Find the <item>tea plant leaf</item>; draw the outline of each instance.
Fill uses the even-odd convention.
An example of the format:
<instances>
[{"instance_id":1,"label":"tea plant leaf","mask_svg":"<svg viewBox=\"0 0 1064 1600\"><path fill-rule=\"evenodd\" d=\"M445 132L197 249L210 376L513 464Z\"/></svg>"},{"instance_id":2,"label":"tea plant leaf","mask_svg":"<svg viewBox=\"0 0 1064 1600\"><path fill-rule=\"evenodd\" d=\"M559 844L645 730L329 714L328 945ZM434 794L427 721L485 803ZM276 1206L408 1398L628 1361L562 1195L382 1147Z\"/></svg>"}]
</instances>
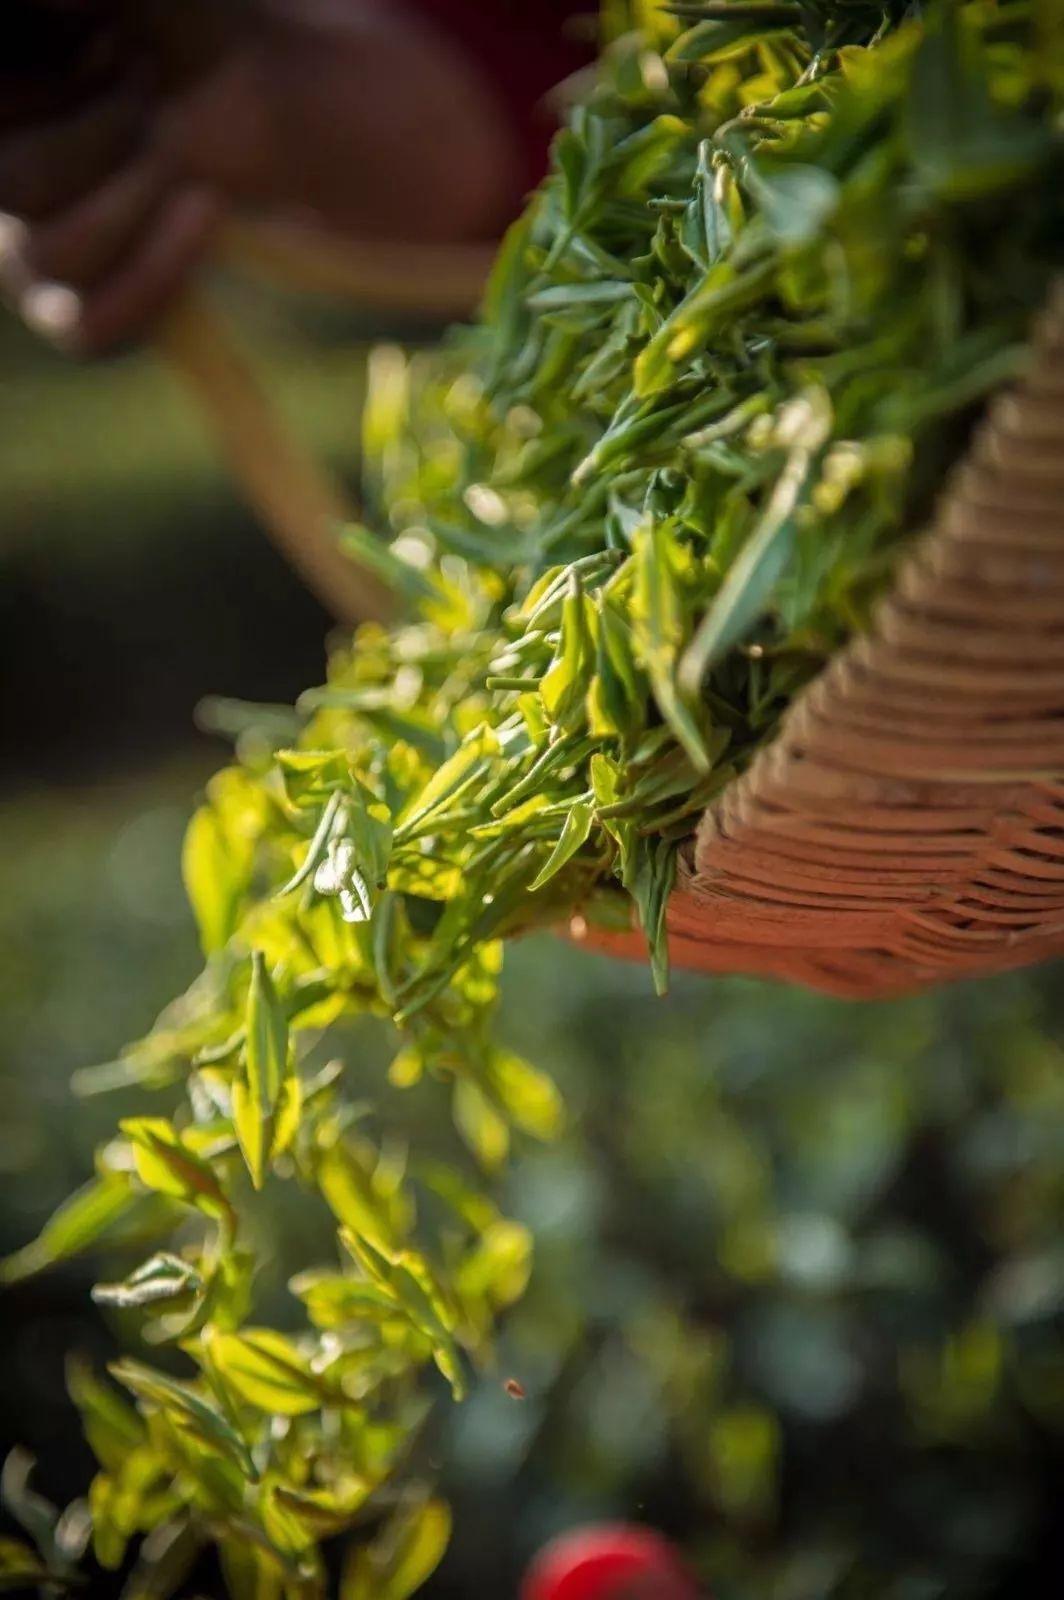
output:
<instances>
[{"instance_id":1,"label":"tea plant leaf","mask_svg":"<svg viewBox=\"0 0 1064 1600\"><path fill-rule=\"evenodd\" d=\"M375 1189L372 1177L349 1146L340 1140L327 1148L318 1160L317 1180L322 1195L339 1222L382 1251L391 1251L398 1244L396 1224L392 1208L384 1197Z\"/></svg>"},{"instance_id":2,"label":"tea plant leaf","mask_svg":"<svg viewBox=\"0 0 1064 1600\"><path fill-rule=\"evenodd\" d=\"M660 996L668 992L669 956L667 929L665 920L668 901L675 880L676 854L666 840L654 843L641 842L634 874L633 893L639 913L640 922L647 940L655 989Z\"/></svg>"},{"instance_id":3,"label":"tea plant leaf","mask_svg":"<svg viewBox=\"0 0 1064 1600\"><path fill-rule=\"evenodd\" d=\"M535 892L544 887L586 843L594 823L595 813L593 803L589 801L576 802L568 812L560 836L540 871L529 885L529 892Z\"/></svg>"},{"instance_id":4,"label":"tea plant leaf","mask_svg":"<svg viewBox=\"0 0 1064 1600\"><path fill-rule=\"evenodd\" d=\"M684 609L675 573L675 544L671 528L661 520L641 529L636 539L634 552L635 574L632 601L632 619L634 639L651 684L658 707L698 771L708 771L710 761L703 734L689 706L683 700L677 686L675 666L686 632Z\"/></svg>"},{"instance_id":5,"label":"tea plant leaf","mask_svg":"<svg viewBox=\"0 0 1064 1600\"><path fill-rule=\"evenodd\" d=\"M268 1329L244 1329L238 1334L213 1334L205 1348L210 1365L241 1400L272 1414L295 1417L319 1409L323 1402L324 1389L291 1341Z\"/></svg>"},{"instance_id":6,"label":"tea plant leaf","mask_svg":"<svg viewBox=\"0 0 1064 1600\"><path fill-rule=\"evenodd\" d=\"M67 1366L66 1377L68 1393L80 1412L86 1437L102 1468L115 1472L129 1454L144 1442L146 1433L143 1421L132 1407L110 1386L97 1379L86 1362L72 1357Z\"/></svg>"},{"instance_id":7,"label":"tea plant leaf","mask_svg":"<svg viewBox=\"0 0 1064 1600\"><path fill-rule=\"evenodd\" d=\"M194 1153L171 1123L161 1118L134 1118L123 1120L119 1125L123 1134L129 1139L137 1175L146 1187L200 1209L211 1217L229 1222L233 1220L232 1208L211 1166Z\"/></svg>"},{"instance_id":8,"label":"tea plant leaf","mask_svg":"<svg viewBox=\"0 0 1064 1600\"><path fill-rule=\"evenodd\" d=\"M253 835L247 825L247 806L231 786L221 786L216 798L196 811L186 832L182 861L184 883L198 923L204 953L208 955L223 948L236 929L242 902L249 888L253 862Z\"/></svg>"},{"instance_id":9,"label":"tea plant leaf","mask_svg":"<svg viewBox=\"0 0 1064 1600\"><path fill-rule=\"evenodd\" d=\"M436 1570L450 1542L452 1521L449 1509L442 1501L430 1500L422 1506L398 1513L369 1547L352 1551L346 1562L340 1588L341 1600L410 1600Z\"/></svg>"},{"instance_id":10,"label":"tea plant leaf","mask_svg":"<svg viewBox=\"0 0 1064 1600\"><path fill-rule=\"evenodd\" d=\"M93 1180L62 1204L48 1222L37 1239L0 1263L0 1282L12 1284L91 1248L110 1233L116 1224L129 1218L141 1199L127 1177L121 1174L107 1174Z\"/></svg>"},{"instance_id":11,"label":"tea plant leaf","mask_svg":"<svg viewBox=\"0 0 1064 1600\"><path fill-rule=\"evenodd\" d=\"M290 1056L288 1019L279 1001L261 951L254 951L246 1012L246 1038L243 1073L232 1085L233 1118L238 1138L254 1187L261 1188L268 1162L291 1144L300 1123L301 1085Z\"/></svg>"},{"instance_id":12,"label":"tea plant leaf","mask_svg":"<svg viewBox=\"0 0 1064 1600\"><path fill-rule=\"evenodd\" d=\"M189 1434L209 1451L231 1461L245 1472L252 1481L257 1481L258 1473L245 1440L216 1405L189 1386L126 1358L110 1365L111 1374L151 1410L158 1410L171 1421L178 1430Z\"/></svg>"},{"instance_id":13,"label":"tea plant leaf","mask_svg":"<svg viewBox=\"0 0 1064 1600\"><path fill-rule=\"evenodd\" d=\"M22 1541L8 1537L0 1537L0 1592L25 1592L34 1586L44 1583L49 1577L48 1569L32 1549Z\"/></svg>"},{"instance_id":14,"label":"tea plant leaf","mask_svg":"<svg viewBox=\"0 0 1064 1600\"><path fill-rule=\"evenodd\" d=\"M728 573L719 592L702 621L680 665L679 680L689 694L699 693L706 670L743 638L766 605L788 561L795 536L795 521L817 454L826 439L829 424L824 397L814 396L806 403L797 401L794 423L800 435L794 443L764 513Z\"/></svg>"}]
</instances>

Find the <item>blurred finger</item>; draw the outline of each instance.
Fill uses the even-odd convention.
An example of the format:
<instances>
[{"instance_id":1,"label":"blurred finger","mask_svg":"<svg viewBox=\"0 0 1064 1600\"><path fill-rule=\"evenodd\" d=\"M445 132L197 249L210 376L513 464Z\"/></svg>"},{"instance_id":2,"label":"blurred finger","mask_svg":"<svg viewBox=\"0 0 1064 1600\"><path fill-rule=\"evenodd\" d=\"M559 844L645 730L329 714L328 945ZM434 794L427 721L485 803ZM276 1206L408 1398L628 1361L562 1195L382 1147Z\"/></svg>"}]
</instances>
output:
<instances>
[{"instance_id":1,"label":"blurred finger","mask_svg":"<svg viewBox=\"0 0 1064 1600\"><path fill-rule=\"evenodd\" d=\"M70 337L80 352L95 353L143 333L159 315L201 258L225 210L219 195L206 188L188 188L177 192L165 202L143 243L121 268L82 296L76 325Z\"/></svg>"},{"instance_id":2,"label":"blurred finger","mask_svg":"<svg viewBox=\"0 0 1064 1600\"><path fill-rule=\"evenodd\" d=\"M46 123L8 135L0 144L0 208L22 217L38 218L69 204L102 181L126 158L143 131L147 101L141 86L127 84L80 109Z\"/></svg>"},{"instance_id":3,"label":"blurred finger","mask_svg":"<svg viewBox=\"0 0 1064 1600\"><path fill-rule=\"evenodd\" d=\"M56 281L80 288L94 283L110 271L127 251L133 249L159 203L165 181L160 165L154 158L148 155L130 165L73 206L42 221L25 227L21 238L10 247L11 257L17 256L24 272L30 279Z\"/></svg>"},{"instance_id":4,"label":"blurred finger","mask_svg":"<svg viewBox=\"0 0 1064 1600\"><path fill-rule=\"evenodd\" d=\"M25 259L25 254L29 229L20 219L0 212L0 296L14 304L31 280Z\"/></svg>"},{"instance_id":5,"label":"blurred finger","mask_svg":"<svg viewBox=\"0 0 1064 1600\"><path fill-rule=\"evenodd\" d=\"M28 327L59 347L73 349L77 347L77 335L82 309L81 300L74 290L65 285L48 282L32 283L22 290L15 302L16 308Z\"/></svg>"}]
</instances>

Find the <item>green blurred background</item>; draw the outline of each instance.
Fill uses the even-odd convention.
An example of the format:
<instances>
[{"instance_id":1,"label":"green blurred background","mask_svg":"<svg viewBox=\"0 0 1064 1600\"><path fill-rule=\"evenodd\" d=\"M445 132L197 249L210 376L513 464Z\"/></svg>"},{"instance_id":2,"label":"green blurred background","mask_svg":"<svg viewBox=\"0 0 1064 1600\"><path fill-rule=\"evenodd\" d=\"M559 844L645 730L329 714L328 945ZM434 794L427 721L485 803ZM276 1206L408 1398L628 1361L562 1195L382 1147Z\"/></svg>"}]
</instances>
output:
<instances>
[{"instance_id":1,"label":"green blurred background","mask_svg":"<svg viewBox=\"0 0 1064 1600\"><path fill-rule=\"evenodd\" d=\"M504 1199L538 1235L537 1271L529 1297L507 1325L500 1367L528 1390L521 1402L490 1381L440 1423L437 1457L458 1513L455 1544L428 1595L507 1600L530 1553L557 1529L613 1515L647 1520L677 1537L719 1600L926 1600L1058 1593L1064 1446L1064 996L1054 968L888 1005L854 1006L748 981L678 979L667 1002L653 1000L647 975L538 938L510 952L502 1034L559 1078L574 1114L559 1145L519 1149ZM70 1074L115 1055L196 972L196 945L179 878L180 835L198 789L227 751L195 722L207 694L283 703L322 676L326 619L227 488L192 406L147 353L90 368L71 365L0 323L0 638L4 683L0 864L0 1253L21 1245L89 1168L93 1146L136 1101L72 1096ZM92 1468L62 1382L65 1355L79 1349L100 1362L136 1338L90 1305L89 1284L122 1264L96 1260L31 1281L0 1299L0 1446L23 1442L39 1458L38 1484L61 1501L85 1489ZM240 330L297 433L354 479L366 326L348 314L244 290L237 299ZM296 1212L278 1214L271 1294L327 1240ZM215 1593L208 1568L187 1593ZM432 1120L412 1096L407 1118Z\"/></svg>"}]
</instances>

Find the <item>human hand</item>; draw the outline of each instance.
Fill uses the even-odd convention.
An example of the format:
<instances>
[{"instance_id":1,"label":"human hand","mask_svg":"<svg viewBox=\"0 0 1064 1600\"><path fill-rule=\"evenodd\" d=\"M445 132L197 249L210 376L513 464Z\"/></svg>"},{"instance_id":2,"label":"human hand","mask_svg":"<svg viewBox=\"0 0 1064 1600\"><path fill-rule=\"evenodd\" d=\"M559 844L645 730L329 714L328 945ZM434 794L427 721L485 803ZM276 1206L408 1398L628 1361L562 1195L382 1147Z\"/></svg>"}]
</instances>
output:
<instances>
[{"instance_id":1,"label":"human hand","mask_svg":"<svg viewBox=\"0 0 1064 1600\"><path fill-rule=\"evenodd\" d=\"M25 319L61 344L86 352L105 349L146 329L198 262L220 220L232 210L290 218L348 236L399 241L457 240L490 233L502 219L513 190L513 161L505 117L475 69L449 41L389 0L186 0L176 20L165 0L18 0L13 41L19 60L0 71L0 280Z\"/></svg>"}]
</instances>

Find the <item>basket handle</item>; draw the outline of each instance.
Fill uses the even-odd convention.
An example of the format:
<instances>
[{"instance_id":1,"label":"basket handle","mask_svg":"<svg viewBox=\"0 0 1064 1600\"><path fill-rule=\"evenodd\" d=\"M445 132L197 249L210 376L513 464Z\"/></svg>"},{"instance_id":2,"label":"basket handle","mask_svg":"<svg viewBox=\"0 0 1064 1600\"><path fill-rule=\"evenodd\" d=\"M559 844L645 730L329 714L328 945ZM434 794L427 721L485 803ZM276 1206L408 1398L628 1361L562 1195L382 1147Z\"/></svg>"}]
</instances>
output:
<instances>
[{"instance_id":1,"label":"basket handle","mask_svg":"<svg viewBox=\"0 0 1064 1600\"><path fill-rule=\"evenodd\" d=\"M200 290L192 287L167 310L155 332L156 349L194 397L232 475L278 549L336 618L347 623L386 619L393 610L391 596L375 576L339 549L334 532L355 514L340 484L298 441L269 398L221 317ZM451 318L467 316L479 300L493 253L490 245L434 246L409 250L385 243L349 244L320 240L306 232L263 223L254 226L231 224L222 235L221 254L227 260L307 291L350 301L372 308Z\"/></svg>"},{"instance_id":2,"label":"basket handle","mask_svg":"<svg viewBox=\"0 0 1064 1600\"><path fill-rule=\"evenodd\" d=\"M221 317L197 289L186 291L165 313L154 333L155 348L197 400L228 468L279 550L336 618L347 623L386 618L391 608L390 596L377 579L346 556L335 541L335 531L354 515L338 482L307 453L274 407Z\"/></svg>"}]
</instances>

